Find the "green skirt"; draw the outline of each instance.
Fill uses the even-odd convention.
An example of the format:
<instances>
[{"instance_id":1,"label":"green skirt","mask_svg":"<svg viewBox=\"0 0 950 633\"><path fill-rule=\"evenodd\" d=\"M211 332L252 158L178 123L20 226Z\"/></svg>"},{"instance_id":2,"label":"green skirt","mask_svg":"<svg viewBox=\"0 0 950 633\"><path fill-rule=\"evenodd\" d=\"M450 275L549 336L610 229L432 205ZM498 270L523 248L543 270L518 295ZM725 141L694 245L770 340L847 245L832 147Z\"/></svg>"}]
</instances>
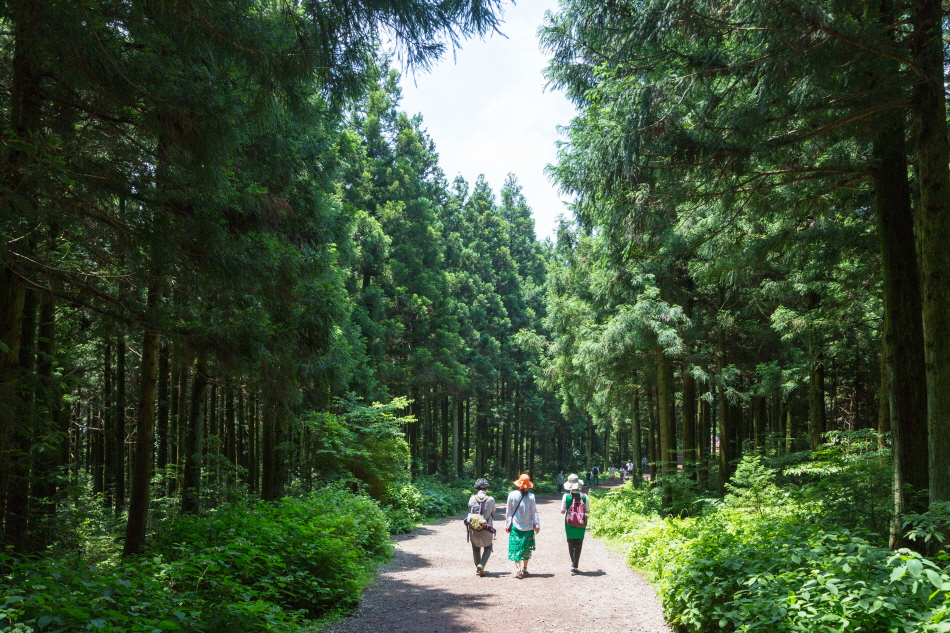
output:
<instances>
[{"instance_id":1,"label":"green skirt","mask_svg":"<svg viewBox=\"0 0 950 633\"><path fill-rule=\"evenodd\" d=\"M535 551L535 534L533 530L521 531L513 527L508 536L508 560L515 561L529 560L531 556L531 552Z\"/></svg>"}]
</instances>

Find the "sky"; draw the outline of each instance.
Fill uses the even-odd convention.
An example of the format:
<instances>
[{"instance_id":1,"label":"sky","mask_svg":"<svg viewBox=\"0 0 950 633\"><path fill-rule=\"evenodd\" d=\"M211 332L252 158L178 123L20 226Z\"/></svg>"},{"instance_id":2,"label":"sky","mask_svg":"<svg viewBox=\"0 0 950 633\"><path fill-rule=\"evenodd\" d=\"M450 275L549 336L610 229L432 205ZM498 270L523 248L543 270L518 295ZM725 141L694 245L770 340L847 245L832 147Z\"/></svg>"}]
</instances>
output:
<instances>
[{"instance_id":1,"label":"sky","mask_svg":"<svg viewBox=\"0 0 950 633\"><path fill-rule=\"evenodd\" d=\"M557 11L557 0L519 0L517 4L506 3L500 31L507 37L495 34L487 38L464 41L454 55L450 52L428 72L404 73L401 109L411 115L422 114L424 127L435 143L441 166L450 181L460 174L471 184L482 173L497 195L509 171L515 174L534 215L538 240L553 236L558 214L571 215L563 204L569 199L559 196L555 186L544 173L545 166L556 161L556 141L561 138L556 126L568 124L576 111L559 90L544 90L545 81L541 73L548 60L540 51L536 34L546 10Z\"/></svg>"}]
</instances>

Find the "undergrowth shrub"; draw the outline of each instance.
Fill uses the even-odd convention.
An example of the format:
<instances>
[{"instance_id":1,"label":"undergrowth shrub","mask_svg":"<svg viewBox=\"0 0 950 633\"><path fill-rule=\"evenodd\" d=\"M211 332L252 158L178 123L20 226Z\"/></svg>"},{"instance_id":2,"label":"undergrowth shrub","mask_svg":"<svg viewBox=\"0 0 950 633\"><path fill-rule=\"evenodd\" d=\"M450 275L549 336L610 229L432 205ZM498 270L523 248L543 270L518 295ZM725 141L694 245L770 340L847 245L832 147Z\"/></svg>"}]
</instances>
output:
<instances>
[{"instance_id":1,"label":"undergrowth shrub","mask_svg":"<svg viewBox=\"0 0 950 633\"><path fill-rule=\"evenodd\" d=\"M797 505L812 515L812 520L881 535L880 543L884 544L893 505L891 485L891 455L889 449L879 450L877 436L874 430L864 429L850 432L837 431L826 433L827 442L797 464L789 464L780 472L780 479L789 483L785 487Z\"/></svg>"},{"instance_id":2,"label":"undergrowth shrub","mask_svg":"<svg viewBox=\"0 0 950 633\"><path fill-rule=\"evenodd\" d=\"M236 631L293 631L300 620L354 607L373 567L387 558L390 552L385 515L374 500L329 487L305 499L286 498L276 503L254 502L228 505L202 515L173 517L154 535L149 556L125 560L116 556L93 567L76 558L2 559L3 566L11 571L2 579L5 601L0 611L0 621L11 626L23 625L41 633L84 630L105 631L196 631L204 633L230 633Z\"/></svg>"},{"instance_id":3,"label":"undergrowth shrub","mask_svg":"<svg viewBox=\"0 0 950 633\"><path fill-rule=\"evenodd\" d=\"M749 456L740 464L724 502L708 502L696 518L659 518L658 490L625 488L594 498L591 522L592 534L622 540L630 564L647 572L656 584L668 620L681 631L703 633L740 631L829 633L845 632L950 632L950 575L935 562L904 549L896 552L878 544L878 536L813 520L828 513L792 491L777 486L775 473L766 468L761 458Z\"/></svg>"},{"instance_id":4,"label":"undergrowth shrub","mask_svg":"<svg viewBox=\"0 0 950 633\"><path fill-rule=\"evenodd\" d=\"M427 519L449 516L465 511L468 498L472 491L466 487L467 481L459 480L450 480L436 476L418 478L416 481L391 484L387 490L386 500L384 508L390 532L397 534L409 532L419 523Z\"/></svg>"}]
</instances>

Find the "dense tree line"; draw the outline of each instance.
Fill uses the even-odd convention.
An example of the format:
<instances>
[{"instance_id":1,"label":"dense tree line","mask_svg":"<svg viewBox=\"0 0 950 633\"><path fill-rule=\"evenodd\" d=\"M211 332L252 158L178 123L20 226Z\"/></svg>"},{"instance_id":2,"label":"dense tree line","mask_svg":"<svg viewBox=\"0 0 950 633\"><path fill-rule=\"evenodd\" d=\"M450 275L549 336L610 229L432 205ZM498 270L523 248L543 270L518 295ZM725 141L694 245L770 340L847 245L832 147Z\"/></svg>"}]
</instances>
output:
<instances>
[{"instance_id":1,"label":"dense tree line","mask_svg":"<svg viewBox=\"0 0 950 633\"><path fill-rule=\"evenodd\" d=\"M580 106L553 172L563 189L577 194L576 223L562 226L549 293L549 314L555 335L549 363L566 401L594 413L603 428L622 427L645 417L650 459L671 476L680 452L688 474L704 479L715 469L721 494L740 453L758 448L775 455L818 446L827 431L875 428L888 438L893 454L894 542L901 542L900 516L946 499L950 484L946 378L950 363L946 350L948 161L942 12L940 2L652 2L570 0L544 24L542 39L553 57L547 75ZM667 485L664 506L671 507L672 485Z\"/></svg>"},{"instance_id":2,"label":"dense tree line","mask_svg":"<svg viewBox=\"0 0 950 633\"><path fill-rule=\"evenodd\" d=\"M899 517L947 499L945 271L948 182L940 8L935 2L747 3L566 1L541 31L552 58L548 77L580 107L551 175L578 200L554 243L536 241L530 208L514 175L495 193L484 180L447 179L421 117L404 114L393 58L422 69L460 39L496 29L499 3L419 0L404 3L144 2L43 2L3 3L3 181L0 198L0 502L3 542L19 552L38 551L58 538L58 514L90 497L126 518L125 553L141 553L157 498L186 514L199 512L241 488L268 501L319 486L330 473L350 472L348 483L382 498L387 483L368 472L370 427L355 422L370 402L384 403L408 443L408 475L542 473L644 457L660 471L665 510L688 480L724 493L739 457L753 451L784 458L818 448L829 431L876 429L893 459L893 544L905 543ZM378 53L384 37L398 46L394 58ZM366 453L345 448L351 435Z\"/></svg>"},{"instance_id":3,"label":"dense tree line","mask_svg":"<svg viewBox=\"0 0 950 633\"><path fill-rule=\"evenodd\" d=\"M142 552L156 498L175 501L181 513L196 513L240 486L268 501L312 486L329 471L349 468L359 484L362 456L344 459L335 441L345 433L322 416L378 401L399 403L415 474L505 473L543 467L572 450L562 439L555 444L553 424L563 424L554 396L539 390L540 352L533 342L543 332L546 247L536 241L530 209L513 174L496 196L484 180L448 182L420 119L399 112L399 76L378 52L384 34L408 68L425 68L449 46L497 28L498 2L427 0L395 3L159 2L42 2L3 3L3 171L0 262L0 487L3 542L19 552L39 551L59 537L59 512L92 497L126 518L125 554ZM371 494L385 493L366 476Z\"/></svg>"}]
</instances>

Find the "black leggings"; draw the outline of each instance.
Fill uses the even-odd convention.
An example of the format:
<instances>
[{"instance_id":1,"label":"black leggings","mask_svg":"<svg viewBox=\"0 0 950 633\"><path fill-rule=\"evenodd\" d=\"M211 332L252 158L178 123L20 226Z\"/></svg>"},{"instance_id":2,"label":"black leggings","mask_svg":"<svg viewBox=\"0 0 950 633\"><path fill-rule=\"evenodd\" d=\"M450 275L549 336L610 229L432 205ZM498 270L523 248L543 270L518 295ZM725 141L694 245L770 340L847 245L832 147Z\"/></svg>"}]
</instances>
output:
<instances>
[{"instance_id":1,"label":"black leggings","mask_svg":"<svg viewBox=\"0 0 950 633\"><path fill-rule=\"evenodd\" d=\"M567 541L572 563L572 567L576 570L579 566L579 562L583 543L583 538L575 539L568 538Z\"/></svg>"}]
</instances>

